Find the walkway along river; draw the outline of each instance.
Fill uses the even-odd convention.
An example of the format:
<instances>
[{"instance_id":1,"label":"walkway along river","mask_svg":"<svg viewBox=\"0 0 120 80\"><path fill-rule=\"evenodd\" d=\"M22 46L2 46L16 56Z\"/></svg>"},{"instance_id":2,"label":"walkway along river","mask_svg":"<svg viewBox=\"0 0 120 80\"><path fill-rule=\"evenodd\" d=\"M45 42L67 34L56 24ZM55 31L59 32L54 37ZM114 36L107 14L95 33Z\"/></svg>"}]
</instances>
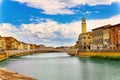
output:
<instances>
[{"instance_id":1,"label":"walkway along river","mask_svg":"<svg viewBox=\"0 0 120 80\"><path fill-rule=\"evenodd\" d=\"M13 71L27 75L37 79L38 80L120 80L120 62L118 61L103 60L95 59L84 58L72 57L68 55L65 53L45 53L43 54L36 54L23 56L21 57L8 59L0 63L0 67L3 67Z\"/></svg>"}]
</instances>

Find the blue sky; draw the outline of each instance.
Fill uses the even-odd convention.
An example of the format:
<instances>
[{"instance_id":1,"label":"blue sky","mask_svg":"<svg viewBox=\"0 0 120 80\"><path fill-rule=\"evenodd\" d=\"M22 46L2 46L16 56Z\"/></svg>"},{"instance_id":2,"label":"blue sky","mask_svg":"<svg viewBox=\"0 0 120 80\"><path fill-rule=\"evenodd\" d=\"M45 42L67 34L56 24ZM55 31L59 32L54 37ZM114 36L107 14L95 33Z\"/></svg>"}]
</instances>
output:
<instances>
[{"instance_id":1,"label":"blue sky","mask_svg":"<svg viewBox=\"0 0 120 80\"><path fill-rule=\"evenodd\" d=\"M77 40L78 35L81 33L81 18L84 17L87 19L87 30L89 31L93 28L108 24L115 24L120 23L120 19L117 17L120 17L120 0L106 0L108 1L100 0L102 1L97 0L93 0L89 1L85 0L0 0L0 31L1 29L0 35L3 36L12 36L16 38L21 41L23 41L29 43L44 44L48 46L55 46L70 45L74 45Z\"/></svg>"}]
</instances>

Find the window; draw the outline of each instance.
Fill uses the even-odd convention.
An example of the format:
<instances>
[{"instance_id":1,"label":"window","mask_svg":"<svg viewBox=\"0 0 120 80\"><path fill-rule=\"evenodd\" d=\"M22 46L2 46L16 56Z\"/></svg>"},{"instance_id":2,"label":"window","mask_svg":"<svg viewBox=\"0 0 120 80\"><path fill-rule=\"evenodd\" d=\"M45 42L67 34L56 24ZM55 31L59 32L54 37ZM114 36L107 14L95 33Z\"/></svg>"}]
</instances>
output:
<instances>
[{"instance_id":1,"label":"window","mask_svg":"<svg viewBox=\"0 0 120 80\"><path fill-rule=\"evenodd\" d=\"M87 48L90 49L90 46Z\"/></svg>"},{"instance_id":2,"label":"window","mask_svg":"<svg viewBox=\"0 0 120 80\"><path fill-rule=\"evenodd\" d=\"M84 45L86 45L86 42L84 42Z\"/></svg>"},{"instance_id":3,"label":"window","mask_svg":"<svg viewBox=\"0 0 120 80\"><path fill-rule=\"evenodd\" d=\"M114 32L114 29L112 29L112 32Z\"/></svg>"},{"instance_id":4,"label":"window","mask_svg":"<svg viewBox=\"0 0 120 80\"><path fill-rule=\"evenodd\" d=\"M86 49L86 46L84 46L84 49Z\"/></svg>"},{"instance_id":5,"label":"window","mask_svg":"<svg viewBox=\"0 0 120 80\"><path fill-rule=\"evenodd\" d=\"M83 38L86 39L86 37Z\"/></svg>"}]
</instances>

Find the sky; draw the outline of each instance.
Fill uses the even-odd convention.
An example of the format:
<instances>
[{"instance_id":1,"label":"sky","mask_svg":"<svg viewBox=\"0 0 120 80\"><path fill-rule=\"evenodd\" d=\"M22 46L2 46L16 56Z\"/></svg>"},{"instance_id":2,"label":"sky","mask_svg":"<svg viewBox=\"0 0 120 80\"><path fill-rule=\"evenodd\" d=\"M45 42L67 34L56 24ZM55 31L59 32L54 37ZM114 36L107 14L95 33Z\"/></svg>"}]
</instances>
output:
<instances>
[{"instance_id":1,"label":"sky","mask_svg":"<svg viewBox=\"0 0 120 80\"><path fill-rule=\"evenodd\" d=\"M0 35L4 37L12 36L13 37L20 41L28 43L39 44L43 44L47 46L71 46L75 44L78 39L79 34L81 34L81 20L83 17L86 18L87 27L87 31L92 31L92 29L103 26L109 24L114 25L120 23L120 0L0 0Z\"/></svg>"}]
</instances>

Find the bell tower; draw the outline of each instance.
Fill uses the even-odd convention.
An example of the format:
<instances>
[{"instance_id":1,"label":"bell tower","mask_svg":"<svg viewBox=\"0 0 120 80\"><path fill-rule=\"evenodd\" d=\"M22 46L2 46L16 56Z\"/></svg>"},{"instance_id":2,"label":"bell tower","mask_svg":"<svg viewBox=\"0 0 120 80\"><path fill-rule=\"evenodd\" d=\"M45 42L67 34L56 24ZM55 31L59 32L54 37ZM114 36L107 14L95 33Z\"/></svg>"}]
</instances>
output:
<instances>
[{"instance_id":1,"label":"bell tower","mask_svg":"<svg viewBox=\"0 0 120 80\"><path fill-rule=\"evenodd\" d=\"M82 28L82 33L86 33L86 19L84 18L82 18L82 24L81 22Z\"/></svg>"}]
</instances>

